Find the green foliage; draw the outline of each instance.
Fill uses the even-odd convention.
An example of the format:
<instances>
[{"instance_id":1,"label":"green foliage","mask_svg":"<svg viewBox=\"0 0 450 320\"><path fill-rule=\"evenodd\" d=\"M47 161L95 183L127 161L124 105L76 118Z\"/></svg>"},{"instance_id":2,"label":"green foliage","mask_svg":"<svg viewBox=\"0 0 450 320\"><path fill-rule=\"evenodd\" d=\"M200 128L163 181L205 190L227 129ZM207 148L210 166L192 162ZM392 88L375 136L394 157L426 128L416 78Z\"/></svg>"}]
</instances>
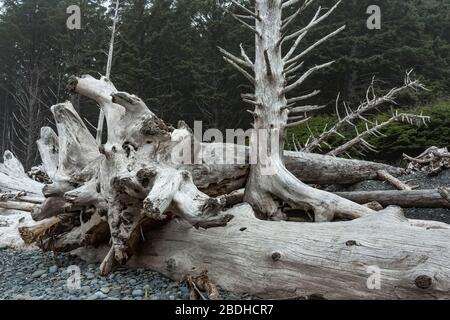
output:
<instances>
[{"instance_id":1,"label":"green foliage","mask_svg":"<svg viewBox=\"0 0 450 320\"><path fill-rule=\"evenodd\" d=\"M398 112L417 114L422 114L431 117L431 122L426 126L417 127L412 125L399 122L392 123L381 131L387 137L371 137L366 140L377 148L378 153L372 152L368 154L363 158L381 161L394 162L401 158L403 153L414 155L419 154L431 146L446 147L450 147L450 100L430 104L425 106L406 108L400 108ZM312 132L317 135L321 133L328 123L328 129L336 123L336 116L321 115L310 119L309 126ZM298 127L290 129L288 135L289 138L287 146L290 150L294 149L292 138L294 136L296 140L305 143L310 136L310 132L307 126L303 125ZM355 136L355 131L347 127L347 131L341 132L347 139L337 138L331 142L331 146L337 146L350 139ZM376 119L380 123L390 118L391 114L387 111L372 118L368 117L371 121ZM350 154L356 158L361 158L361 156L354 152ZM359 130L362 132L364 128L360 126ZM326 153L328 149L322 151Z\"/></svg>"}]
</instances>

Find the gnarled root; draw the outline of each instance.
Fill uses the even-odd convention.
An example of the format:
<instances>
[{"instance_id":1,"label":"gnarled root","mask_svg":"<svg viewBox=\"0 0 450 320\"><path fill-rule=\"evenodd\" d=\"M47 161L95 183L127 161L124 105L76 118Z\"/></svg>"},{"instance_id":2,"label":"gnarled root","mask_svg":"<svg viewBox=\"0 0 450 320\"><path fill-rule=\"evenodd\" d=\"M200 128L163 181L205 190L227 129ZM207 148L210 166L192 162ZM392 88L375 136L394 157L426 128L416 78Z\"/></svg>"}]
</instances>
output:
<instances>
[{"instance_id":1,"label":"gnarled root","mask_svg":"<svg viewBox=\"0 0 450 320\"><path fill-rule=\"evenodd\" d=\"M142 225L147 221L167 221L173 216L177 216L187 221L197 228L207 228L225 226L233 217L220 213L226 204L223 198L211 198L198 190L193 183L191 174L187 171L174 169L170 167L163 167L153 167L139 170L135 175L127 175L113 180L113 201L109 207L108 218L111 232L112 246L101 266L101 274L107 274L118 264L124 265L133 254L138 243L142 241L144 232Z\"/></svg>"},{"instance_id":2,"label":"gnarled root","mask_svg":"<svg viewBox=\"0 0 450 320\"><path fill-rule=\"evenodd\" d=\"M244 200L248 203L264 218L271 220L284 220L280 212L280 204L274 200L280 200L286 203L292 208L314 212L315 222L324 222L331 221L336 218L355 219L374 213L375 211L366 206L360 205L338 196L334 194L310 187L299 180L285 168L281 161L275 160L271 162L271 168L272 174L264 174L264 171L256 168L252 171L250 179L247 186Z\"/></svg>"}]
</instances>

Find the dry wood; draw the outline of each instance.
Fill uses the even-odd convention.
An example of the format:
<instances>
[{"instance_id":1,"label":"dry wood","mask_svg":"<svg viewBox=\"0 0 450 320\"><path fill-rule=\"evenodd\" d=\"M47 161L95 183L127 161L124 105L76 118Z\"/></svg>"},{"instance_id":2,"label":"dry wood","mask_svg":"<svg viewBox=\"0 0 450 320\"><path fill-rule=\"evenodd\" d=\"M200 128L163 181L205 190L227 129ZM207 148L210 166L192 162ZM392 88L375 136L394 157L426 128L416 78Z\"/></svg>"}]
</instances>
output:
<instances>
[{"instance_id":1,"label":"dry wood","mask_svg":"<svg viewBox=\"0 0 450 320\"><path fill-rule=\"evenodd\" d=\"M450 153L447 148L430 147L424 152L416 158L411 157L405 154L404 157L409 163L408 167L408 171L419 171L428 173L430 175L436 175L446 169L450 169Z\"/></svg>"},{"instance_id":2,"label":"dry wood","mask_svg":"<svg viewBox=\"0 0 450 320\"><path fill-rule=\"evenodd\" d=\"M14 193L21 192L26 192L28 195L42 197L42 189L44 185L40 183L29 178L25 171L23 166L17 158L10 152L6 151L3 158L4 159L3 163L0 163L0 192Z\"/></svg>"},{"instance_id":3,"label":"dry wood","mask_svg":"<svg viewBox=\"0 0 450 320\"><path fill-rule=\"evenodd\" d=\"M235 292L250 293L260 297L278 299L316 295L328 299L440 299L450 298L450 249L448 239L450 230L412 226L398 208L390 208L376 214L349 222L321 223L270 222L256 219L250 205L241 205L229 211L235 217L227 227L207 230L196 230L181 221L174 220L167 225L146 235L147 241L138 255L130 261L130 266L148 268L159 271L175 280L180 280L193 269L207 270L211 280L223 289ZM78 254L90 261L102 260L104 251L79 249ZM380 270L381 289L369 289L367 285L376 267Z\"/></svg>"},{"instance_id":4,"label":"dry wood","mask_svg":"<svg viewBox=\"0 0 450 320\"><path fill-rule=\"evenodd\" d=\"M407 190L411 191L413 189L412 188L387 172L383 170L379 170L381 171L378 171L378 176L379 174L380 179L387 181L400 190Z\"/></svg>"},{"instance_id":5,"label":"dry wood","mask_svg":"<svg viewBox=\"0 0 450 320\"><path fill-rule=\"evenodd\" d=\"M10 210L14 210L28 212L32 212L35 210L40 208L40 205L32 203L24 202L12 201L9 201L5 202L0 202L0 208L3 209Z\"/></svg>"},{"instance_id":6,"label":"dry wood","mask_svg":"<svg viewBox=\"0 0 450 320\"><path fill-rule=\"evenodd\" d=\"M95 101L104 112L108 129L107 142L99 147L73 106L67 102L52 107L58 134L46 129L42 131L39 144L44 167L52 181L42 189L42 184L32 184L30 196L45 194L46 199L39 210L32 211L36 224L21 227L20 232L26 243L37 243L44 251L74 251L102 260L100 272L105 275L119 265L142 266L159 271L179 281L189 274L195 297L206 290L211 298L218 298L217 286L233 291L250 293L267 298L288 298L294 296L321 296L325 298L449 298L450 290L449 226L443 223L407 220L399 208L393 206L379 212L379 206L392 203L449 206L448 190L396 191L378 198L359 194L336 195L311 187L305 183L329 184L347 183L379 178L380 169L385 176L401 174L403 170L389 166L303 153L284 153L284 138L290 110L311 110L316 107L293 108L288 103L286 93L298 88L312 73L331 64L313 66L290 85L286 74L295 72L302 63L294 62L336 33L327 36L299 55L293 55L307 32L331 14L339 3L320 16L321 8L306 27L283 38L282 31L299 12L285 20L282 16L283 8L298 1L256 0L253 26L243 21L242 14L233 16L256 34L256 57L253 63L241 46L241 59L223 50L226 59L255 84L255 93L242 96L255 107L255 120L250 147L219 144L205 144L189 153L191 159L203 154L203 160L194 164L173 162L173 155L194 145L194 134L181 122L177 129L165 124L136 96L118 91L108 78L95 79L89 76L71 78L67 89ZM22 165L8 152L4 164L0 165L0 185L28 185ZM285 206L314 213L314 223L296 223L263 221L256 218L283 220ZM244 148L239 164L224 164L217 161L223 150ZM380 270L381 289L368 289L369 270ZM294 58L282 56L282 45L291 39L297 39L289 51ZM377 105L369 97L357 115ZM257 153L257 162L249 165L248 159L257 149L268 152ZM256 139L261 132L266 134L269 145ZM406 85L417 89L421 85L407 78ZM229 208L242 199L249 203ZM207 270L199 278L192 271ZM92 247L107 246L101 253ZM338 219L352 221L328 223ZM357 198L351 202L344 196ZM393 90L388 100L398 91Z\"/></svg>"},{"instance_id":7,"label":"dry wood","mask_svg":"<svg viewBox=\"0 0 450 320\"><path fill-rule=\"evenodd\" d=\"M384 206L395 205L405 208L450 208L450 203L443 195L441 190L435 189L437 190L419 190L387 191L374 191L340 192L336 193L337 195L358 203L363 204L375 201Z\"/></svg>"}]
</instances>

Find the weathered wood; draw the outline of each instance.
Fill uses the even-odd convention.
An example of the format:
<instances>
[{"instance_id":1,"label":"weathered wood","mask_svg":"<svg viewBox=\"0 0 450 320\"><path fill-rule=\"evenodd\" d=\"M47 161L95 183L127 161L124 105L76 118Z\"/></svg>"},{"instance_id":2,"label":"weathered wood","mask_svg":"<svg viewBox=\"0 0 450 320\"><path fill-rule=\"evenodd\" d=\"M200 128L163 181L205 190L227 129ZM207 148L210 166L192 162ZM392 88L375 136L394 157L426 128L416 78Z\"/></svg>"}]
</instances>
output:
<instances>
[{"instance_id":1,"label":"weathered wood","mask_svg":"<svg viewBox=\"0 0 450 320\"><path fill-rule=\"evenodd\" d=\"M387 171L383 170L379 170L378 173L380 179L384 180L390 183L398 189L401 190L407 190L411 191L413 189L405 183L388 173Z\"/></svg>"},{"instance_id":2,"label":"weathered wood","mask_svg":"<svg viewBox=\"0 0 450 320\"><path fill-rule=\"evenodd\" d=\"M282 0L255 0L255 12L262 18L255 21L255 30L258 35L255 39L255 61L253 67L254 74L255 102L253 129L250 141L251 152L256 154L256 163L252 163L245 190L244 200L251 205L261 218L274 220L285 219L278 200L284 201L292 207L311 212L314 216L316 222L331 221L336 217L357 218L374 212L370 209L335 195L312 187L295 177L286 167L284 161L284 148L286 129L293 124L287 122L298 118L289 118L289 107L287 99L287 94L299 87L314 73L323 68L330 66L333 62L316 65L306 71L290 84L286 74L287 65L295 62L317 46L320 41L292 59L289 57L295 52L298 41L292 46L290 51L284 57L282 47L285 40L304 36L307 32L334 11L338 3L319 18L320 9L309 25L301 30L285 38L282 31L283 21ZM329 38L325 37L322 42Z\"/></svg>"},{"instance_id":3,"label":"weathered wood","mask_svg":"<svg viewBox=\"0 0 450 320\"><path fill-rule=\"evenodd\" d=\"M430 147L420 155L418 157L414 158L404 154L404 158L409 162L408 171L419 171L428 173L430 175L437 175L442 171L450 168L450 153L447 148Z\"/></svg>"},{"instance_id":4,"label":"weathered wood","mask_svg":"<svg viewBox=\"0 0 450 320\"><path fill-rule=\"evenodd\" d=\"M25 192L31 196L42 196L42 189L44 185L40 183L29 178L25 171L23 166L20 162L10 151L6 151L3 158L4 159L3 163L0 163L0 192L12 192L10 193Z\"/></svg>"},{"instance_id":5,"label":"weathered wood","mask_svg":"<svg viewBox=\"0 0 450 320\"><path fill-rule=\"evenodd\" d=\"M286 151L284 159L287 169L293 173L298 178L304 182L309 184L328 185L336 184L343 185L352 184L367 180L378 180L378 170L384 170L390 174L396 176L406 174L404 169L374 162L346 159L323 155L303 152L292 152Z\"/></svg>"},{"instance_id":6,"label":"weathered wood","mask_svg":"<svg viewBox=\"0 0 450 320\"><path fill-rule=\"evenodd\" d=\"M450 208L450 202L442 194L441 190L436 189L434 190L403 190L375 191L337 192L336 194L352 201L362 204L368 203L374 201L379 203L384 206L395 205L405 208Z\"/></svg>"},{"instance_id":7,"label":"weathered wood","mask_svg":"<svg viewBox=\"0 0 450 320\"><path fill-rule=\"evenodd\" d=\"M0 202L0 207L1 209L14 210L28 212L32 212L37 209L40 208L40 205L32 203L26 202L12 201L8 201L6 202Z\"/></svg>"},{"instance_id":8,"label":"weathered wood","mask_svg":"<svg viewBox=\"0 0 450 320\"><path fill-rule=\"evenodd\" d=\"M175 280L180 280L195 269L200 273L206 269L212 282L229 291L250 293L262 298L285 299L315 295L328 299L440 299L450 298L450 229L430 229L415 227L404 217L399 209L391 207L381 212L349 222L319 223L274 222L257 220L249 205L239 205L226 213L236 216L225 228L195 230L185 223L175 220L162 228L154 230L146 235L147 240L140 253L131 260L129 265L133 267L143 267L158 271ZM102 260L105 250L98 251L81 249L77 253L88 261ZM369 289L367 285L377 267L380 271L380 289Z\"/></svg>"}]
</instances>

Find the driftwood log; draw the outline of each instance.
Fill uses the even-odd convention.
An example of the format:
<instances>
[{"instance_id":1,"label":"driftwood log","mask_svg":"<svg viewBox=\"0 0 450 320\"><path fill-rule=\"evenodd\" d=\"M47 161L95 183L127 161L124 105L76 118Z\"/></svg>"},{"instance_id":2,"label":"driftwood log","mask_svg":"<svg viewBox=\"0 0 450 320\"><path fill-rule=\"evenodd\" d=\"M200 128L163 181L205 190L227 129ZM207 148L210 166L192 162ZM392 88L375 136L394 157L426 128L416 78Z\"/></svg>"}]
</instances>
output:
<instances>
[{"instance_id":1,"label":"driftwood log","mask_svg":"<svg viewBox=\"0 0 450 320\"><path fill-rule=\"evenodd\" d=\"M329 298L449 298L450 262L449 226L444 223L407 220L398 206L378 211L378 206L359 203L308 185L349 183L380 178L380 171L396 176L404 171L389 166L303 153L284 153L285 129L304 121L297 114L318 110L317 106L295 107L290 104L315 95L288 98L310 75L332 63L312 67L291 84L292 73L302 67L300 61L304 55L343 29L339 29L296 56L296 48L309 31L333 12L337 4L322 14L321 8L306 27L285 37L282 31L301 10L288 19L282 19L283 10L299 1L255 0L255 12L248 10L256 26L247 25L256 33L256 54L254 63L241 48L241 59L222 49L226 59L247 77L255 86L255 93L243 95L244 101L253 105L254 125L249 148L226 144L201 144L182 121L175 129L156 116L139 97L117 90L108 78L97 79L87 76L70 78L68 90L95 101L104 113L108 129L106 144L99 145L69 101L52 107L57 133L45 127L38 142L44 169L52 184L27 186L29 178L17 177L24 169L8 171L12 167L20 168L10 153L6 155L0 178L7 190L45 197L45 201L31 213L36 223L19 230L26 243L35 243L44 250L67 252L77 249L88 256L99 257L96 247L108 246L101 256L100 272L105 275L119 265L138 265L160 271L179 281L197 270L202 274L207 271L210 278L224 289L249 292L262 297L283 298L317 295ZM283 210L286 206L292 209L306 211L315 223L286 222ZM283 55L282 45L289 40L296 40L289 51ZM221 156L240 149L244 152L232 153L232 163L224 162ZM234 206L243 187L245 204ZM407 87L417 87L407 76ZM369 98L367 105L374 107ZM302 8L313 2L308 0Z\"/></svg>"},{"instance_id":2,"label":"driftwood log","mask_svg":"<svg viewBox=\"0 0 450 320\"><path fill-rule=\"evenodd\" d=\"M395 205L405 208L450 208L450 201L448 197L448 190L444 188L431 190L413 190L391 191L372 191L350 192L338 192L337 195L358 203L363 204L369 203L374 201L379 203L384 206Z\"/></svg>"},{"instance_id":3,"label":"driftwood log","mask_svg":"<svg viewBox=\"0 0 450 320\"><path fill-rule=\"evenodd\" d=\"M182 221L174 220L163 228L155 230L145 235L146 241L138 255L130 261L130 266L150 268L158 271L173 279L180 280L187 274L200 273L206 269L212 281L224 289L245 293L250 292L262 298L279 299L319 296L328 299L441 299L450 298L450 244L448 240L450 229L429 229L412 226L398 208L391 207L379 213L349 222L320 223L316 224L265 221L257 220L250 206L240 205L229 211L234 217L226 228L218 228L207 230L195 230ZM98 261L103 258L104 250L80 250L78 254L90 261ZM373 277L375 270L379 270L379 287L373 286L372 278L376 285L378 280Z\"/></svg>"}]
</instances>

